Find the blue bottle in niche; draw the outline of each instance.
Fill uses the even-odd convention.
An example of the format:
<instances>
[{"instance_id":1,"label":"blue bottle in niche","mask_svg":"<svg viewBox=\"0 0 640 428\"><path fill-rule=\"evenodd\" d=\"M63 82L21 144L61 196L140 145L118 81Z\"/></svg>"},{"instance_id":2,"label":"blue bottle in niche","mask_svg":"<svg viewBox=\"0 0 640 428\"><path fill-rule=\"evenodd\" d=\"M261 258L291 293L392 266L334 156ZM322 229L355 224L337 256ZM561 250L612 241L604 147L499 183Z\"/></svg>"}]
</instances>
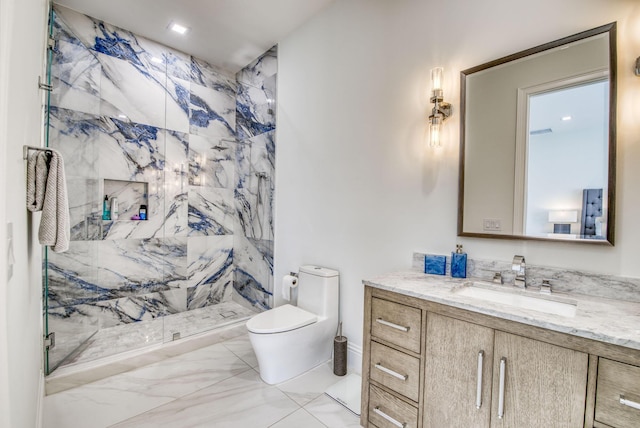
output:
<instances>
[{"instance_id":1,"label":"blue bottle in niche","mask_svg":"<svg viewBox=\"0 0 640 428\"><path fill-rule=\"evenodd\" d=\"M466 278L467 274L467 254L462 251L462 245L457 243L456 247L456 251L451 253L451 276L457 278Z\"/></svg>"},{"instance_id":2,"label":"blue bottle in niche","mask_svg":"<svg viewBox=\"0 0 640 428\"><path fill-rule=\"evenodd\" d=\"M107 195L105 195L103 202L103 212L102 219L105 220L111 220L111 216L109 206L109 200Z\"/></svg>"}]
</instances>

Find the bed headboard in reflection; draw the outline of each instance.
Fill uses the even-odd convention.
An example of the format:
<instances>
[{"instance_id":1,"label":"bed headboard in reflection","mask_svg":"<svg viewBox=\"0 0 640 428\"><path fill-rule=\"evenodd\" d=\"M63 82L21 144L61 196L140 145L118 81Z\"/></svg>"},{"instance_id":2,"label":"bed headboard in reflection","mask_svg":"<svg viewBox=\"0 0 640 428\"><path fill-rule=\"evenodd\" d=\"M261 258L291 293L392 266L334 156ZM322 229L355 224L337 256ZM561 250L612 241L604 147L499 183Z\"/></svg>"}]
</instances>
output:
<instances>
[{"instance_id":1,"label":"bed headboard in reflection","mask_svg":"<svg viewBox=\"0 0 640 428\"><path fill-rule=\"evenodd\" d=\"M583 189L582 213L581 222L581 231L580 235L584 237L596 237L596 217L602 217L603 213L603 199L602 201L603 188L597 189Z\"/></svg>"}]
</instances>

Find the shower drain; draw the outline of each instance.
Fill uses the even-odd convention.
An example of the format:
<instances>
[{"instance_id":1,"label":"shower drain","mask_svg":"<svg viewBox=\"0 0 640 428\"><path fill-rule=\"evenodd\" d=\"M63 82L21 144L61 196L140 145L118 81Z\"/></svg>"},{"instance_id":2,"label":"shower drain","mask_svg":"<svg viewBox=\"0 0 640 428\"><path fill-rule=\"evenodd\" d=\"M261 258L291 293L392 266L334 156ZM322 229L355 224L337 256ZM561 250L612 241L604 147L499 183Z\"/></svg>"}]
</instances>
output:
<instances>
[{"instance_id":1,"label":"shower drain","mask_svg":"<svg viewBox=\"0 0 640 428\"><path fill-rule=\"evenodd\" d=\"M237 314L237 313L233 311L226 311L228 312L220 313L221 317L226 318L230 317L238 315Z\"/></svg>"}]
</instances>

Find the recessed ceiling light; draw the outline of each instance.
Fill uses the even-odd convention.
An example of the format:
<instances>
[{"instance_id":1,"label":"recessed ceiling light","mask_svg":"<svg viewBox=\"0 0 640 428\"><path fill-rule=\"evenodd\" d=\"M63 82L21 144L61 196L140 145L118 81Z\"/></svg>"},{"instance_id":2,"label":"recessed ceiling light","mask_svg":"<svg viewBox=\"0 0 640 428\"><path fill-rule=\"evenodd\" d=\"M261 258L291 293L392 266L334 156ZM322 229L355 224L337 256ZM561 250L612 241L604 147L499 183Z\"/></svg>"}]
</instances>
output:
<instances>
[{"instance_id":1,"label":"recessed ceiling light","mask_svg":"<svg viewBox=\"0 0 640 428\"><path fill-rule=\"evenodd\" d=\"M180 34L183 35L189 30L188 27L186 27L177 23L173 22L171 23L170 23L169 27L171 30Z\"/></svg>"},{"instance_id":2,"label":"recessed ceiling light","mask_svg":"<svg viewBox=\"0 0 640 428\"><path fill-rule=\"evenodd\" d=\"M562 121L568 121L572 119L572 116L564 116L563 118L562 116Z\"/></svg>"}]
</instances>

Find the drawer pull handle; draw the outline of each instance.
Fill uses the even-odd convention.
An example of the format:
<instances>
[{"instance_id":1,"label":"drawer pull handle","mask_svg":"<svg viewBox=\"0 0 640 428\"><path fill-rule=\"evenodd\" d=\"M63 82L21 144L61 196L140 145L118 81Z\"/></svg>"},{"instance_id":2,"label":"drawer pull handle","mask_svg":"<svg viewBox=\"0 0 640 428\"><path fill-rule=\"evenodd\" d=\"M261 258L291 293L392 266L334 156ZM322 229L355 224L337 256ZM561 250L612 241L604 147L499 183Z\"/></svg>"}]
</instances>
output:
<instances>
[{"instance_id":1,"label":"drawer pull handle","mask_svg":"<svg viewBox=\"0 0 640 428\"><path fill-rule=\"evenodd\" d=\"M620 404L639 410L640 410L640 403L630 400L625 399L624 395L620 395Z\"/></svg>"},{"instance_id":2,"label":"drawer pull handle","mask_svg":"<svg viewBox=\"0 0 640 428\"><path fill-rule=\"evenodd\" d=\"M374 367L388 374L401 380L405 381L408 379L408 375L403 375L381 365L381 363L378 363L374 365Z\"/></svg>"},{"instance_id":3,"label":"drawer pull handle","mask_svg":"<svg viewBox=\"0 0 640 428\"><path fill-rule=\"evenodd\" d=\"M482 392L483 378L482 380L483 372L483 367L484 351L480 350L478 354L477 380L476 403L476 408L480 410L482 403Z\"/></svg>"},{"instance_id":4,"label":"drawer pull handle","mask_svg":"<svg viewBox=\"0 0 640 428\"><path fill-rule=\"evenodd\" d=\"M506 358L502 357L500 361L499 376L499 386L498 409L498 419L502 419L504 415L505 378L506 364Z\"/></svg>"},{"instance_id":5,"label":"drawer pull handle","mask_svg":"<svg viewBox=\"0 0 640 428\"><path fill-rule=\"evenodd\" d=\"M408 332L411 328L408 326L403 326L396 324L392 323L381 318L377 318L376 321L377 322L383 325L399 330L404 332Z\"/></svg>"},{"instance_id":6,"label":"drawer pull handle","mask_svg":"<svg viewBox=\"0 0 640 428\"><path fill-rule=\"evenodd\" d=\"M405 428L407 424L406 423L402 423L380 410L379 406L377 406L373 409L376 414L377 414L386 420L394 425L399 428Z\"/></svg>"}]
</instances>

